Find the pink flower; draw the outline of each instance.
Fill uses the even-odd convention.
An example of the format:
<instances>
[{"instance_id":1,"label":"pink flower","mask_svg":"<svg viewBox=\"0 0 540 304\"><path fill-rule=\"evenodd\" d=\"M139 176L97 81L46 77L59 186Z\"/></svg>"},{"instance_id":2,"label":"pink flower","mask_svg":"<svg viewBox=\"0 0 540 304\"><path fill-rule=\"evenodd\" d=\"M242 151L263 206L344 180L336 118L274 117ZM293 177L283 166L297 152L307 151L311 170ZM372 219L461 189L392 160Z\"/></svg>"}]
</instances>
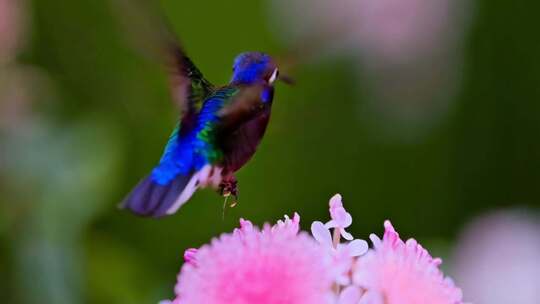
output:
<instances>
[{"instance_id":1,"label":"pink flower","mask_svg":"<svg viewBox=\"0 0 540 304\"><path fill-rule=\"evenodd\" d=\"M298 213L294 213L294 215L292 219L291 219L286 215L284 216L286 220L278 220L277 224L272 227L272 233L284 233L288 234L295 235L298 233L299 229L299 225L300 217Z\"/></svg>"},{"instance_id":2,"label":"pink flower","mask_svg":"<svg viewBox=\"0 0 540 304\"><path fill-rule=\"evenodd\" d=\"M311 231L314 238L329 254L332 260L332 267L336 283L340 285L346 285L350 284L350 271L353 264L353 259L366 253L368 249L368 245L366 241L358 239L354 240L352 235L344 230L352 224L352 216L344 209L342 202L341 194L336 194L330 200L330 210L331 220L325 224L318 221L313 222L311 226ZM346 243L340 243L340 236L342 236L347 240L353 241ZM334 230L334 238L333 240L330 230L332 227Z\"/></svg>"},{"instance_id":3,"label":"pink flower","mask_svg":"<svg viewBox=\"0 0 540 304\"><path fill-rule=\"evenodd\" d=\"M368 249L368 244L363 240L357 239L345 244L337 244L334 248L330 232L321 222L316 221L312 223L311 230L313 236L326 251L330 256L332 263L332 272L334 275L334 279L337 284L344 285L348 285L350 282L349 273L353 263L353 259L366 253Z\"/></svg>"},{"instance_id":4,"label":"pink flower","mask_svg":"<svg viewBox=\"0 0 540 304\"><path fill-rule=\"evenodd\" d=\"M188 248L184 253L184 258L185 262L193 265L196 266L196 254L198 250L199 249L193 248Z\"/></svg>"},{"instance_id":5,"label":"pink flower","mask_svg":"<svg viewBox=\"0 0 540 304\"><path fill-rule=\"evenodd\" d=\"M272 228L266 224L261 232L248 221L241 219L241 227L230 234L224 234L196 251L196 265L185 263L181 270L175 290L177 297L175 304L246 304L250 303L267 304L308 304L326 303L331 296L332 279L330 265L324 250L305 233L298 234L299 217L296 213L292 220L287 217Z\"/></svg>"},{"instance_id":6,"label":"pink flower","mask_svg":"<svg viewBox=\"0 0 540 304\"><path fill-rule=\"evenodd\" d=\"M292 218L286 217L272 226L266 223L261 231L248 220L240 219L240 227L229 234L224 234L199 249L190 248L184 252L185 262L180 272L175 289L176 297L173 301L165 300L159 304L251 304L432 304L462 304L461 290L455 286L449 278L445 278L439 268L441 260L430 256L428 252L413 239L403 242L388 220L384 223L385 231L383 239L370 235L374 248L370 250L366 241L355 238L344 230L352 224L352 217L344 208L341 197L338 193L330 201L330 221L325 224L318 221L312 223L311 228L313 238L299 230L300 217L296 212ZM349 241L341 242L342 235Z\"/></svg>"},{"instance_id":7,"label":"pink flower","mask_svg":"<svg viewBox=\"0 0 540 304\"><path fill-rule=\"evenodd\" d=\"M412 238L405 243L399 238L399 234L395 231L390 221L385 221L385 232L382 241L373 233L370 237L375 248L357 260L353 277L354 283L366 291L363 295L360 303L373 304L454 304L462 303L462 294L460 289L456 287L449 278L445 278L438 267L442 261L438 258L432 258L428 252Z\"/></svg>"},{"instance_id":8,"label":"pink flower","mask_svg":"<svg viewBox=\"0 0 540 304\"><path fill-rule=\"evenodd\" d=\"M352 235L344 230L352 224L352 216L347 212L343 206L342 202L342 198L340 194L336 194L331 198L329 203L330 209L331 220L325 224L326 228L334 228L338 230L343 238L347 240L351 240L353 239Z\"/></svg>"}]
</instances>

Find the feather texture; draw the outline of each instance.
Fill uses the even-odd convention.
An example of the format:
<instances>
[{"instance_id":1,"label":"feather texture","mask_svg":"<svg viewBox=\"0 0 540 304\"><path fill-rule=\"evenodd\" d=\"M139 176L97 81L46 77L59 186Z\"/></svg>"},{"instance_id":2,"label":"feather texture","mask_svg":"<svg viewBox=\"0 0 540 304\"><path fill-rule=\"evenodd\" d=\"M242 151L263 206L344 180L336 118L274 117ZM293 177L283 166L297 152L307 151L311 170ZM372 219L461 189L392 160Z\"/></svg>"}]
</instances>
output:
<instances>
[{"instance_id":1,"label":"feather texture","mask_svg":"<svg viewBox=\"0 0 540 304\"><path fill-rule=\"evenodd\" d=\"M159 163L147 178L140 182L125 201L125 207L140 215L157 217L173 213L189 199L197 189L209 186L216 188L225 177L229 178L253 156L264 134L269 120L274 90L271 84L275 79L277 71L269 56L261 53L248 53L240 55L235 62L233 81L229 85L214 89L178 47L176 57L176 74L172 74L175 81L176 99L183 103L183 110L178 124L170 136Z\"/></svg>"}]
</instances>

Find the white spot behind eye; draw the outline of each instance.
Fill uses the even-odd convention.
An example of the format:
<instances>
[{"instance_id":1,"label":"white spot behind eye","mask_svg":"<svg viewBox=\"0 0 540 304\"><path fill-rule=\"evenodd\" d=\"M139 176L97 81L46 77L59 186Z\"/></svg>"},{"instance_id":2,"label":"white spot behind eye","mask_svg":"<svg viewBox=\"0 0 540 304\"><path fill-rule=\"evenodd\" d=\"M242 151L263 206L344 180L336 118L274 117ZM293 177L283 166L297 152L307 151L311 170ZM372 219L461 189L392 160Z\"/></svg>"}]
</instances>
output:
<instances>
[{"instance_id":1,"label":"white spot behind eye","mask_svg":"<svg viewBox=\"0 0 540 304\"><path fill-rule=\"evenodd\" d=\"M272 83L277 79L278 73L278 69L276 68L273 72L269 79L268 78L268 83L270 84L274 84Z\"/></svg>"}]
</instances>

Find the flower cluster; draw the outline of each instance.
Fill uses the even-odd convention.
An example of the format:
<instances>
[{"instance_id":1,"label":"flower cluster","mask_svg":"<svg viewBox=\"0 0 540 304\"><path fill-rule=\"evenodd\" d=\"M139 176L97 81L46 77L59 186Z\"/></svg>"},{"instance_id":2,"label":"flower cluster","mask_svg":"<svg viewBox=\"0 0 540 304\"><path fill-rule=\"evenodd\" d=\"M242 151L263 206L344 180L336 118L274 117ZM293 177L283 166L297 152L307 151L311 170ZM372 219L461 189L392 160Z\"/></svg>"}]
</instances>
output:
<instances>
[{"instance_id":1,"label":"flower cluster","mask_svg":"<svg viewBox=\"0 0 540 304\"><path fill-rule=\"evenodd\" d=\"M341 197L339 193L330 199L330 221L324 223L317 221L311 224L311 236L299 230L300 217L296 212L292 218L286 217L273 226L266 224L260 230L249 221L241 219L239 227L229 234L224 234L198 249L190 248L184 254L185 262L180 272L175 289L176 297L173 301L162 301L162 304L247 304L251 303L266 304L448 304L462 304L461 290L439 270L440 259L431 257L427 251L413 239L402 241L390 222L384 222L385 232L382 240L375 235L369 236L374 246L370 249L366 241L354 238L346 229L352 224L352 217L344 208Z\"/></svg>"}]
</instances>

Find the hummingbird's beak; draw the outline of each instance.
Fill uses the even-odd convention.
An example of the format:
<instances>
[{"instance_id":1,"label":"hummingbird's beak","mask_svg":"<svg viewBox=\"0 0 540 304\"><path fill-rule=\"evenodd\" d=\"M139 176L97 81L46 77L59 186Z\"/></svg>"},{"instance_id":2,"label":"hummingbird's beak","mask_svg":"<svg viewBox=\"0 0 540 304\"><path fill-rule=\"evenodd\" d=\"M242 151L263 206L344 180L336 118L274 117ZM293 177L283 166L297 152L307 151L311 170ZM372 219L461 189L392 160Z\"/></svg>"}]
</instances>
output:
<instances>
[{"instance_id":1,"label":"hummingbird's beak","mask_svg":"<svg viewBox=\"0 0 540 304\"><path fill-rule=\"evenodd\" d=\"M290 85L294 85L295 84L295 80L291 77L287 75L281 74L279 74L278 79L286 84Z\"/></svg>"}]
</instances>

